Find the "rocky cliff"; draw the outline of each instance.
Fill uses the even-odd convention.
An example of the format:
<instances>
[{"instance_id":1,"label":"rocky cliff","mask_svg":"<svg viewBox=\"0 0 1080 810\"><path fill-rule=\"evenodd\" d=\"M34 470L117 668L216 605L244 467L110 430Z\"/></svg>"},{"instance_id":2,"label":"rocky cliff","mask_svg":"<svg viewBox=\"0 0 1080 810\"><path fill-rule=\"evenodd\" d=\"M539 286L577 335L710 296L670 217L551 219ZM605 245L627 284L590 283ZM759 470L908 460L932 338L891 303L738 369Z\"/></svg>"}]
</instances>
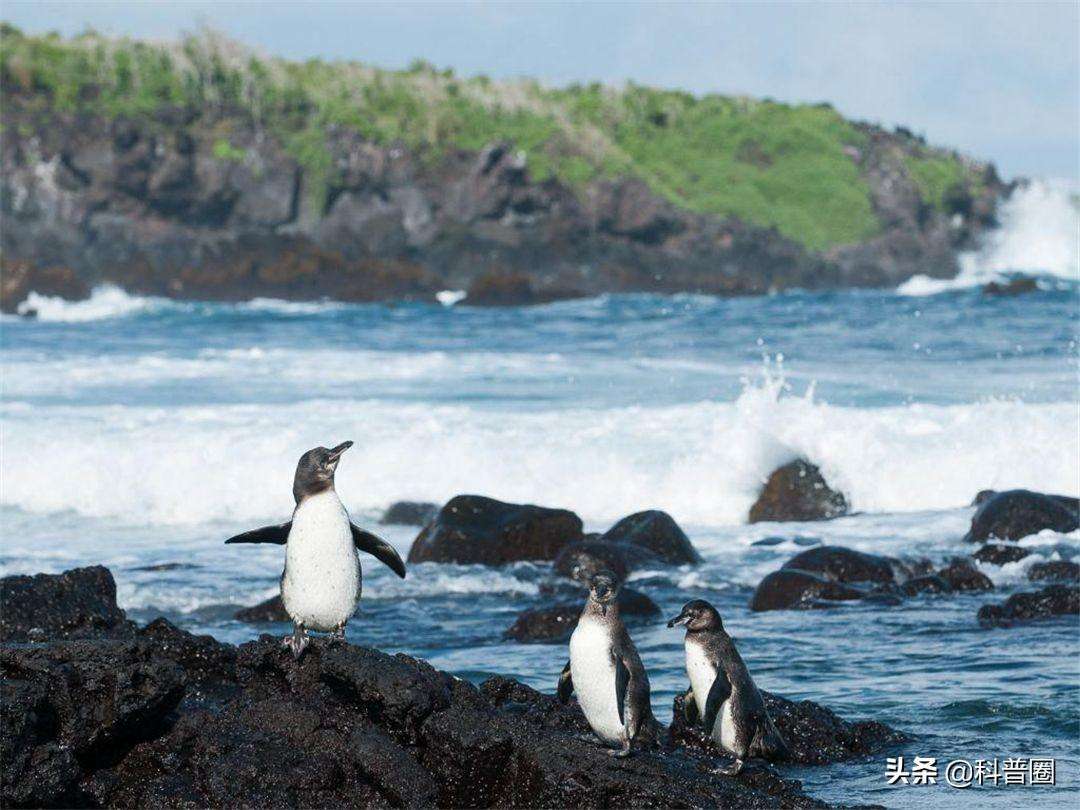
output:
<instances>
[{"instance_id":1,"label":"rocky cliff","mask_svg":"<svg viewBox=\"0 0 1080 810\"><path fill-rule=\"evenodd\" d=\"M69 41L28 37L4 25L2 59L2 306L10 312L30 290L78 299L97 283L114 283L134 292L198 299L430 299L442 289L468 289L471 304L525 303L614 291L756 294L778 289L894 285L917 272L946 277L956 272L955 254L994 224L995 206L1008 190L989 166L929 147L912 134L848 122L826 105L805 107L632 88L569 88L559 91L456 79L426 66L398 74L354 65L302 65L238 55L211 36L172 46L110 41L92 35Z\"/></svg>"}]
</instances>

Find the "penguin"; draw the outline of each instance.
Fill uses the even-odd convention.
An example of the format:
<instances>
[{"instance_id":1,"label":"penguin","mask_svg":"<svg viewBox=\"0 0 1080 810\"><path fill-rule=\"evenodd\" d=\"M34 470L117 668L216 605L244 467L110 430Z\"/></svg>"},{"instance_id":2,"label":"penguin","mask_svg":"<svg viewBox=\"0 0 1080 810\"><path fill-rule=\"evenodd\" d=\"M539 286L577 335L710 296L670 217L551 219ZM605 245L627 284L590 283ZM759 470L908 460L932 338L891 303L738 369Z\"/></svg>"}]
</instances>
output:
<instances>
[{"instance_id":1,"label":"penguin","mask_svg":"<svg viewBox=\"0 0 1080 810\"><path fill-rule=\"evenodd\" d=\"M653 722L650 704L650 687L647 674L636 649L620 617L616 599L620 586L617 577L608 569L592 575L589 585L589 597L570 640L570 657L562 672L557 689L558 700L565 704L574 692L592 730L605 746L619 746L610 754L620 757L629 756L633 742L641 730Z\"/></svg>"},{"instance_id":2,"label":"penguin","mask_svg":"<svg viewBox=\"0 0 1080 810\"><path fill-rule=\"evenodd\" d=\"M229 538L225 544L269 543L287 546L285 564L280 583L283 604L294 625L293 633L282 641L298 660L308 645L307 630L333 633L334 639L343 640L347 623L358 605L361 594L362 571L356 550L368 552L388 566L402 579L406 576L405 566L397 551L387 542L353 524L335 489L334 477L341 455L354 444L351 440L330 449L318 447L303 453L297 465L293 486L295 506L291 521L249 531Z\"/></svg>"},{"instance_id":3,"label":"penguin","mask_svg":"<svg viewBox=\"0 0 1080 810\"><path fill-rule=\"evenodd\" d=\"M732 640L725 630L718 611L706 601L698 599L686 603L679 615L668 621L668 627L685 626L686 669L692 686L686 693L684 710L688 721L695 724L700 718L707 734L735 759L734 767L719 772L729 775L739 774L748 758L758 756L768 759L788 757L788 749L767 711L762 698Z\"/></svg>"}]
</instances>

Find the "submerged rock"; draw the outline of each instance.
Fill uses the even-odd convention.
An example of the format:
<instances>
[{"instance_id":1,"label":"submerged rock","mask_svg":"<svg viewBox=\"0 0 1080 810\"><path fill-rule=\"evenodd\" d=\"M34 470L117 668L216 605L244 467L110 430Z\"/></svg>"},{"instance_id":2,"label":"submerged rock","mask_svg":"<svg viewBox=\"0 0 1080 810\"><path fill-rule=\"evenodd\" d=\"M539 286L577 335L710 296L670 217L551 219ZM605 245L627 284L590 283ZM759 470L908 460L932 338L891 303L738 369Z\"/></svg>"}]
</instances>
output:
<instances>
[{"instance_id":1,"label":"submerged rock","mask_svg":"<svg viewBox=\"0 0 1080 810\"><path fill-rule=\"evenodd\" d=\"M801 458L779 467L768 478L757 500L749 511L749 523L767 521L810 521L830 519L847 514L849 506L844 495L830 488L817 466Z\"/></svg>"},{"instance_id":2,"label":"submerged rock","mask_svg":"<svg viewBox=\"0 0 1080 810\"><path fill-rule=\"evenodd\" d=\"M59 575L11 576L0 579L0 642L23 642L50 639L132 638L135 634L135 625L126 619L125 613L116 605L116 586L110 570L101 566L72 569Z\"/></svg>"},{"instance_id":3,"label":"submerged rock","mask_svg":"<svg viewBox=\"0 0 1080 810\"><path fill-rule=\"evenodd\" d=\"M1012 490L997 493L983 501L973 516L970 529L964 539L969 542L983 542L992 537L1001 540L1016 540L1047 529L1062 533L1072 532L1080 526L1080 517L1076 500L1063 496L1054 496L1023 490Z\"/></svg>"},{"instance_id":4,"label":"submerged rock","mask_svg":"<svg viewBox=\"0 0 1080 810\"><path fill-rule=\"evenodd\" d=\"M438 515L439 508L437 504L427 502L397 501L390 505L380 519L380 523L386 525L397 525L424 526Z\"/></svg>"},{"instance_id":5,"label":"submerged rock","mask_svg":"<svg viewBox=\"0 0 1080 810\"><path fill-rule=\"evenodd\" d=\"M1055 560L1046 562L1034 563L1028 571L1028 579L1032 581L1054 581L1073 582L1080 581L1080 565L1073 561Z\"/></svg>"},{"instance_id":6,"label":"submerged rock","mask_svg":"<svg viewBox=\"0 0 1080 810\"><path fill-rule=\"evenodd\" d=\"M985 626L1008 626L1016 622L1061 615L1080 615L1080 586L1056 584L1045 587L1041 591L1012 594L1002 605L988 604L981 607L977 616L979 623Z\"/></svg>"},{"instance_id":7,"label":"submerged rock","mask_svg":"<svg viewBox=\"0 0 1080 810\"><path fill-rule=\"evenodd\" d=\"M1020 546L995 543L986 543L971 556L976 560L997 565L1002 565L1018 561L1030 555L1031 551Z\"/></svg>"},{"instance_id":8,"label":"submerged rock","mask_svg":"<svg viewBox=\"0 0 1080 810\"><path fill-rule=\"evenodd\" d=\"M577 602L525 610L519 614L513 625L503 634L506 638L524 642L552 642L567 639L576 627L585 602ZM643 593L629 588L621 588L617 598L621 615L629 625L640 619L650 618L660 615L660 609L653 600Z\"/></svg>"},{"instance_id":9,"label":"submerged rock","mask_svg":"<svg viewBox=\"0 0 1080 810\"><path fill-rule=\"evenodd\" d=\"M458 495L442 507L434 520L421 531L409 551L408 563L431 562L498 565L524 560L553 560L565 545L582 539L582 523L579 517L568 510L504 503L494 499L472 495Z\"/></svg>"},{"instance_id":10,"label":"submerged rock","mask_svg":"<svg viewBox=\"0 0 1080 810\"><path fill-rule=\"evenodd\" d=\"M846 721L827 708L808 700L795 702L774 694L761 690L767 711L787 744L791 762L802 765L824 765L873 754L909 741L909 736L877 721ZM690 726L685 719L684 694L678 694L674 699L670 738L677 744L697 747L718 753L715 743L706 737L699 726Z\"/></svg>"},{"instance_id":11,"label":"submerged rock","mask_svg":"<svg viewBox=\"0 0 1080 810\"><path fill-rule=\"evenodd\" d=\"M675 565L701 563L701 558L685 533L670 515L665 512L657 510L647 510L624 517L601 536L600 541L616 544L634 546L647 550L664 562Z\"/></svg>"},{"instance_id":12,"label":"submerged rock","mask_svg":"<svg viewBox=\"0 0 1080 810\"><path fill-rule=\"evenodd\" d=\"M982 287L983 294L990 296L1012 296L1037 291L1038 285L1035 279L1027 276L1019 276L1004 282L991 281Z\"/></svg>"}]
</instances>

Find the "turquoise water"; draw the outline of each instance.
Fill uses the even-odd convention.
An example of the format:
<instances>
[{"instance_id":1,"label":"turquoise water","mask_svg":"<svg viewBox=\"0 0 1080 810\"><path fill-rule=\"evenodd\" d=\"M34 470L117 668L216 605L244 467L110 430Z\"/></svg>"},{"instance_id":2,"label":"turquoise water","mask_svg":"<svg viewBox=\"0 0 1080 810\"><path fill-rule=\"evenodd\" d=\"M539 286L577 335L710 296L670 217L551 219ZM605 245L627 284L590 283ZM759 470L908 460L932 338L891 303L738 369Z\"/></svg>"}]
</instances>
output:
<instances>
[{"instance_id":1,"label":"turquoise water","mask_svg":"<svg viewBox=\"0 0 1080 810\"><path fill-rule=\"evenodd\" d=\"M1080 490L1077 377L1078 287L1047 279L1038 293L1015 298L988 298L969 288L918 297L889 292L797 293L761 298L614 296L521 309L258 302L235 305L168 302L101 289L85 303L38 302L38 320L3 319L2 573L52 571L99 561L113 568L122 605L141 621L163 614L185 627L238 643L266 630L236 622L232 612L274 594L282 549L223 547L221 540L238 531L286 518L295 459L308 447L355 440L338 473L338 490L357 521L370 526L395 499L443 501L462 491L573 509L595 531L638 509L664 508L680 522L706 560L702 567L637 571L632 582L672 616L689 597L716 603L760 686L794 699L817 699L845 716L878 719L918 736L895 754L956 758L1057 757L1057 788L986 788L973 794L978 804L1073 804L1080 771L1080 627L1070 618L1001 630L982 630L974 620L978 606L1030 587L1024 573L1035 560L1080 555L1080 533L1027 538L1037 555L1010 566L983 568L999 587L993 595L924 596L897 606L851 605L823 611L751 614L746 606L755 584L799 550L790 539L800 535L872 552L946 559L972 550L961 543L978 489L1022 487L1077 495ZM348 632L353 641L421 656L474 681L499 672L551 691L566 657L565 645L517 645L500 640L519 610L545 603L546 567L414 566L404 583L373 561L365 566L365 599ZM747 525L744 519L764 475L799 454L811 458L860 514L826 524ZM884 754L827 768L783 769L805 781L809 793L835 801L951 805L972 802L973 793L943 786L887 788ZM673 693L685 687L680 635L659 623L632 631L651 676L656 714L667 722ZM389 526L380 531L405 554L416 530ZM767 535L788 538L778 546L752 546ZM179 562L168 571L139 570Z\"/></svg>"}]
</instances>

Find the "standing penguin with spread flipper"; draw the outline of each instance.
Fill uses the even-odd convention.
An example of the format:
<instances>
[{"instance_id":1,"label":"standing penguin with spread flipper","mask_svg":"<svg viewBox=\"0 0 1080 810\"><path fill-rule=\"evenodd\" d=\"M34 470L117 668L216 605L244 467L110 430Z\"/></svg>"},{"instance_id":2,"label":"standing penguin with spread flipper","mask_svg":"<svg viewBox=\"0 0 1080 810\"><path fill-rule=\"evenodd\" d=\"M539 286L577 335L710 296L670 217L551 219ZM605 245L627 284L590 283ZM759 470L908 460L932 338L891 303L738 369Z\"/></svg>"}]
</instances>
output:
<instances>
[{"instance_id":1,"label":"standing penguin with spread flipper","mask_svg":"<svg viewBox=\"0 0 1080 810\"><path fill-rule=\"evenodd\" d=\"M732 768L722 773L737 775L748 758L758 756L768 759L782 758L788 755L787 747L768 714L762 698L732 640L723 627L720 615L712 605L703 600L693 600L684 605L680 614L668 622L668 627L685 626L686 669L692 686L684 698L687 718L692 724L700 718L706 733L736 760Z\"/></svg>"},{"instance_id":2,"label":"standing penguin with spread flipper","mask_svg":"<svg viewBox=\"0 0 1080 810\"><path fill-rule=\"evenodd\" d=\"M558 684L558 698L564 704L574 692L592 730L606 745L619 746L611 755L623 757L630 754L632 743L645 726L652 722L649 681L637 651L620 617L616 599L620 584L613 573L605 570L591 577L589 598L570 640L570 658L563 671Z\"/></svg>"},{"instance_id":3,"label":"standing penguin with spread flipper","mask_svg":"<svg viewBox=\"0 0 1080 810\"><path fill-rule=\"evenodd\" d=\"M300 458L294 478L293 493L296 504L291 521L246 532L228 539L226 543L270 543L287 545L285 567L281 577L281 596L286 611L294 623L294 632L284 642L298 659L308 644L307 630L332 632L335 638L344 640L345 626L357 607L361 593L362 574L357 549L371 554L388 566L403 579L406 574L404 563L395 549L383 540L352 523L335 490L334 477L341 455L354 443L347 441L331 449L320 447L308 451Z\"/></svg>"}]
</instances>

